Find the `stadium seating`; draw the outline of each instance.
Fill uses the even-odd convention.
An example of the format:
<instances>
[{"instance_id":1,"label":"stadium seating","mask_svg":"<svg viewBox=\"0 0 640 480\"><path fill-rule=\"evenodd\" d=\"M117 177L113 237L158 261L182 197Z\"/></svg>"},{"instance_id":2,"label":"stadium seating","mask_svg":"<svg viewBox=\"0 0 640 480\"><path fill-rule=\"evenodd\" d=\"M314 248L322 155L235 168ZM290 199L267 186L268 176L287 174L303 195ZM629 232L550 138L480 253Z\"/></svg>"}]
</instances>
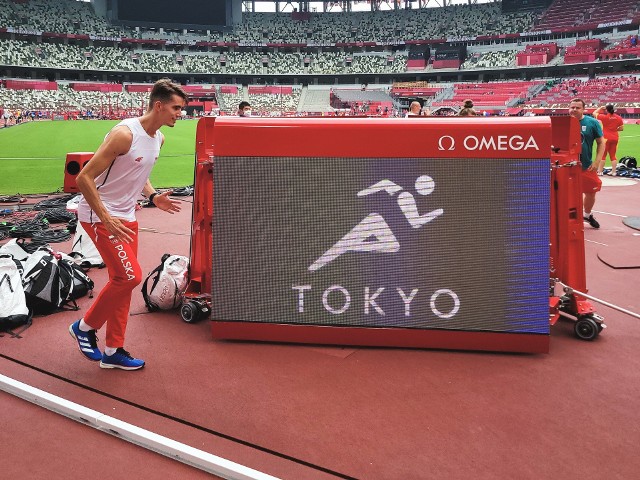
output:
<instances>
[{"instance_id":1,"label":"stadium seating","mask_svg":"<svg viewBox=\"0 0 640 480\"><path fill-rule=\"evenodd\" d=\"M465 61L461 66L461 68L466 70L471 69L494 68L503 68L514 67L516 58L517 50L506 50L504 51L494 51L483 53L476 53L469 55Z\"/></svg>"},{"instance_id":2,"label":"stadium seating","mask_svg":"<svg viewBox=\"0 0 640 480\"><path fill-rule=\"evenodd\" d=\"M217 96L220 113L229 114L236 114L240 101L248 101L248 94L246 97L241 86L231 85L226 85L218 90Z\"/></svg>"},{"instance_id":3,"label":"stadium seating","mask_svg":"<svg viewBox=\"0 0 640 480\"><path fill-rule=\"evenodd\" d=\"M466 99L471 99L476 108L499 109L519 104L526 100L531 94L533 88L544 82L540 80L536 81L513 81L478 83L455 83L452 95L446 98L431 103L431 107L451 106L452 105L461 106Z\"/></svg>"},{"instance_id":4,"label":"stadium seating","mask_svg":"<svg viewBox=\"0 0 640 480\"><path fill-rule=\"evenodd\" d=\"M632 17L637 10L637 0L555 0L551 5L544 13L536 24L535 29L539 31L549 29L569 29L581 25L594 25L619 22Z\"/></svg>"},{"instance_id":5,"label":"stadium seating","mask_svg":"<svg viewBox=\"0 0 640 480\"><path fill-rule=\"evenodd\" d=\"M327 88L309 86L303 101L301 100L298 111L303 112L330 112L334 110L330 103L330 90Z\"/></svg>"},{"instance_id":6,"label":"stadium seating","mask_svg":"<svg viewBox=\"0 0 640 480\"><path fill-rule=\"evenodd\" d=\"M532 12L502 13L499 2L466 6L451 6L435 9L417 9L369 12L318 13L311 16L308 22L292 22L289 13L253 13L243 15L243 22L227 32L184 32L180 34L116 26L110 24L106 19L95 14L90 3L71 0L33 0L23 3L17 3L10 0L0 0L0 26L48 32L85 34L102 37L157 39L186 42L217 41L248 43L289 43L312 42L318 43L355 42L391 42L401 40L487 35L530 30L536 15Z\"/></svg>"},{"instance_id":7,"label":"stadium seating","mask_svg":"<svg viewBox=\"0 0 640 480\"><path fill-rule=\"evenodd\" d=\"M559 82L550 89L537 95L525 104L531 108L539 106L554 108L566 108L572 98L580 97L590 106L598 106L608 103L612 103L619 106L636 107L640 106L640 83L634 74L626 76L604 76L591 79L570 79Z\"/></svg>"},{"instance_id":8,"label":"stadium seating","mask_svg":"<svg viewBox=\"0 0 640 480\"><path fill-rule=\"evenodd\" d=\"M297 110L301 94L301 87L297 86L291 87L263 87L257 86L248 88L248 95L249 101L255 114L265 116L294 114ZM274 93L265 93L270 91Z\"/></svg>"},{"instance_id":9,"label":"stadium seating","mask_svg":"<svg viewBox=\"0 0 640 480\"><path fill-rule=\"evenodd\" d=\"M26 67L55 69L59 78L112 78L111 73L136 72L155 77L162 75L236 75L250 76L275 75L351 75L356 83L364 75L407 73L408 45L415 40L463 41L494 34L513 39L518 33L555 28L575 29L580 26L638 22L638 0L587 0L581 4L575 0L555 0L546 11L503 13L499 3L369 12L314 13L305 21L294 21L289 13L243 13L243 22L226 31L166 31L116 26L95 13L91 3L72 0L0 0L0 67ZM635 105L638 98L635 75L624 77L600 77L590 80L559 81L548 91L537 94L542 81L526 82L458 83L421 92L419 98L433 99L433 105L459 105L465 98L472 98L477 106L497 109L520 104L562 105L577 91L595 103L608 99L622 105ZM610 37L582 32L573 46L568 38L540 44L522 42L485 44L471 43L461 70L509 68L561 62L567 63L636 58L640 51L637 35L625 36L631 29L624 27ZM75 90L63 79L55 91L1 89L0 104L55 110L84 110L117 112L138 109L147 103L143 92L102 92ZM327 87L295 87L288 94L258 93L241 86L233 92L219 92L217 98L221 112L234 113L240 100L249 100L257 110L269 114L276 112L319 112L332 110ZM378 100L342 98L341 88L334 88L334 100L351 105L375 104ZM215 42L234 42L238 45L220 46ZM385 101L399 97L393 92Z\"/></svg>"}]
</instances>

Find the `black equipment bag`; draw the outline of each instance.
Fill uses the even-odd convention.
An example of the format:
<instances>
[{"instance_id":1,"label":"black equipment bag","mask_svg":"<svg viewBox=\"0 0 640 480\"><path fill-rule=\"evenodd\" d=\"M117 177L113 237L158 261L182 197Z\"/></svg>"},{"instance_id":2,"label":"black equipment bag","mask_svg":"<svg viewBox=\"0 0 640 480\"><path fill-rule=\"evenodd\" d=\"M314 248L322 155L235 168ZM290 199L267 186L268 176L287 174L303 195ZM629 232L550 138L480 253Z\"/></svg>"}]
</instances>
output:
<instances>
[{"instance_id":1,"label":"black equipment bag","mask_svg":"<svg viewBox=\"0 0 640 480\"><path fill-rule=\"evenodd\" d=\"M73 295L74 283L74 273L70 263L61 260L61 256L45 250L38 250L29 256L24 263L23 285L27 305L37 314L49 314L59 309L79 310Z\"/></svg>"}]
</instances>

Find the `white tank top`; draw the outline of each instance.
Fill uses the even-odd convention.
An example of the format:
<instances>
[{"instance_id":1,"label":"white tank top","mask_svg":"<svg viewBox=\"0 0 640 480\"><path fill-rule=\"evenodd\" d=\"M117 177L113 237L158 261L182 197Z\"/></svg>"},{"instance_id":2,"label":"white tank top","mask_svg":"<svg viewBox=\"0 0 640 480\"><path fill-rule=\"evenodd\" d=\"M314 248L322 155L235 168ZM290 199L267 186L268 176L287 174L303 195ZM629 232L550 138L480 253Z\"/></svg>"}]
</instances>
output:
<instances>
[{"instance_id":1,"label":"white tank top","mask_svg":"<svg viewBox=\"0 0 640 480\"><path fill-rule=\"evenodd\" d=\"M154 137L149 136L142 126L138 117L122 120L117 126L125 125L131 130L133 137L130 150L126 153L117 157L106 170L95 179L96 186L103 204L110 215L130 221L135 221L135 213L136 203L149 177L151 171L157 160L162 143L163 135L159 130ZM101 221L82 196L78 206L78 219L83 222L96 223Z\"/></svg>"}]
</instances>

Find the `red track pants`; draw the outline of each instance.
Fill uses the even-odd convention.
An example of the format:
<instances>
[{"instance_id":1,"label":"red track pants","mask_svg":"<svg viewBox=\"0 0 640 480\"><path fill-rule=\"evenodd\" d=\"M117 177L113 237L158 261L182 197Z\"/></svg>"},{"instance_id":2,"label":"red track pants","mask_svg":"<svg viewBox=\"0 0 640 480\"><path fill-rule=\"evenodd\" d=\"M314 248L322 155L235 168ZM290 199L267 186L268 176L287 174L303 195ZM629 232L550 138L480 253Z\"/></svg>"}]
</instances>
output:
<instances>
[{"instance_id":1,"label":"red track pants","mask_svg":"<svg viewBox=\"0 0 640 480\"><path fill-rule=\"evenodd\" d=\"M108 270L109 280L84 316L84 322L98 331L106 322L106 346L112 348L123 347L131 300L132 290L142 282L142 271L137 259L138 243L138 222L123 222L125 226L134 231L132 243L125 243L110 237L111 235L101 223L92 224L81 222L82 226L94 242Z\"/></svg>"}]
</instances>

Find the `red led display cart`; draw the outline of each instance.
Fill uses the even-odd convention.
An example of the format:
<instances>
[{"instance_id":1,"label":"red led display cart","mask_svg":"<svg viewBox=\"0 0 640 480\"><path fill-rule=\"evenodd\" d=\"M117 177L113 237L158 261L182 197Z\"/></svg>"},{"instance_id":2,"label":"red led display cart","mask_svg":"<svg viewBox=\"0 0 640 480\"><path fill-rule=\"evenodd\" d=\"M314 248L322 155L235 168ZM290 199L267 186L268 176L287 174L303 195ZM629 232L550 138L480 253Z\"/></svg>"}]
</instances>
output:
<instances>
[{"instance_id":1,"label":"red led display cart","mask_svg":"<svg viewBox=\"0 0 640 480\"><path fill-rule=\"evenodd\" d=\"M191 248L191 280L180 314L187 323L211 316L213 338L225 339L538 352L548 352L548 329L561 315L576 322L576 335L592 340L605 326L588 299L581 295L586 289L579 167L580 134L574 119L539 117L507 119L271 119L205 118L197 126L195 182Z\"/></svg>"}]
</instances>

